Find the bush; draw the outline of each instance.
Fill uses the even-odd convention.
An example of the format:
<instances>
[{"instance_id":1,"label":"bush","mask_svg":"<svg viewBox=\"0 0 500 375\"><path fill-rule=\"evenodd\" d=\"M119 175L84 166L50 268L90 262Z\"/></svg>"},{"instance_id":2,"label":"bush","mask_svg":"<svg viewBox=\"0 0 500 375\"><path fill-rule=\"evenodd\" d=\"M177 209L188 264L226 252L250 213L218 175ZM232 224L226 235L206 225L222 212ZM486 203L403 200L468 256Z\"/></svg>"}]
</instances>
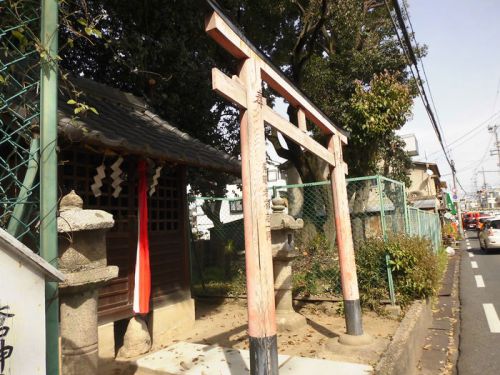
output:
<instances>
[{"instance_id":1,"label":"bush","mask_svg":"<svg viewBox=\"0 0 500 375\"><path fill-rule=\"evenodd\" d=\"M324 233L317 231L315 227L306 223L303 231L296 241L296 248L299 253L299 257L293 262L293 284L294 294L321 296L327 297L340 295L340 278L338 266L338 258L336 250L332 249L333 246Z\"/></svg>"},{"instance_id":2,"label":"bush","mask_svg":"<svg viewBox=\"0 0 500 375\"><path fill-rule=\"evenodd\" d=\"M385 257L387 253L390 257L389 264L391 268L398 303L404 306L414 300L429 297L436 294L440 279L446 265L447 258L440 253L434 254L431 242L424 238L401 235L390 238L385 241L381 239L370 239L363 243L357 251L357 267L361 298L364 305L376 309L378 301L388 294L387 271Z\"/></svg>"},{"instance_id":3,"label":"bush","mask_svg":"<svg viewBox=\"0 0 500 375\"><path fill-rule=\"evenodd\" d=\"M361 243L356 251L356 261L358 282L360 293L360 299L362 306L375 310L379 309L381 305L381 300L389 298L388 290L387 271L385 257L385 244L382 239L372 238Z\"/></svg>"}]
</instances>

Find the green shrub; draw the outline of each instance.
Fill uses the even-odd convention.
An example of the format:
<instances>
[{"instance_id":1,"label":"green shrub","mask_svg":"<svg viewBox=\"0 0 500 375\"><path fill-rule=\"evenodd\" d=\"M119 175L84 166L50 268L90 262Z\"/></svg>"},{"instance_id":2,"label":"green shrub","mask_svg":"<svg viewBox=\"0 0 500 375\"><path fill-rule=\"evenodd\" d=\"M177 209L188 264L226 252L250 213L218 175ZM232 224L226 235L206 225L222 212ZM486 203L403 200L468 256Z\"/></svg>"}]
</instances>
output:
<instances>
[{"instance_id":1,"label":"green shrub","mask_svg":"<svg viewBox=\"0 0 500 375\"><path fill-rule=\"evenodd\" d=\"M357 270L360 289L361 301L366 307L377 309L380 300L388 298L388 287L385 255L388 254L390 258L389 264L392 271L397 301L400 305L405 305L416 299L429 297L436 294L441 276L446 266L447 257L444 252L434 254L431 242L425 238L400 235L385 240L381 239L370 239L361 244L356 253Z\"/></svg>"},{"instance_id":2,"label":"green shrub","mask_svg":"<svg viewBox=\"0 0 500 375\"><path fill-rule=\"evenodd\" d=\"M375 310L379 310L381 300L388 299L388 290L387 271L385 257L385 244L382 239L374 238L365 241L361 243L356 251L356 261L358 282L360 293L360 298L362 306Z\"/></svg>"},{"instance_id":3,"label":"green shrub","mask_svg":"<svg viewBox=\"0 0 500 375\"><path fill-rule=\"evenodd\" d=\"M319 296L337 296L340 292L340 277L338 267L338 260L337 252L331 249L333 246L324 233L318 231L311 225L306 224L304 233L296 240L296 248L299 253L299 257L293 262L293 284L294 294L312 295Z\"/></svg>"},{"instance_id":4,"label":"green shrub","mask_svg":"<svg viewBox=\"0 0 500 375\"><path fill-rule=\"evenodd\" d=\"M390 264L393 274L396 292L400 297L400 302L404 304L416 299L429 297L435 295L439 286L441 275L440 264L438 256L434 254L432 245L429 240L419 237L399 236L399 237L387 240L386 250L391 259Z\"/></svg>"}]
</instances>

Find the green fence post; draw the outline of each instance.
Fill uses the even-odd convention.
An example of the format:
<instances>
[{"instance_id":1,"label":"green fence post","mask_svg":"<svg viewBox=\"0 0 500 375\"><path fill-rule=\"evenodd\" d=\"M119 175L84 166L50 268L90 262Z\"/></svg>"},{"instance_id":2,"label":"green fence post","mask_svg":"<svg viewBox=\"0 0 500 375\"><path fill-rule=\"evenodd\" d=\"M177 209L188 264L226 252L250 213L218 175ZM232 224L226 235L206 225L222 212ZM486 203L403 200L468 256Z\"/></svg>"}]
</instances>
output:
<instances>
[{"instance_id":1,"label":"green fence post","mask_svg":"<svg viewBox=\"0 0 500 375\"><path fill-rule=\"evenodd\" d=\"M441 221L438 214L437 220L438 236L438 251L440 247L441 249L442 243L442 232Z\"/></svg>"},{"instance_id":2,"label":"green fence post","mask_svg":"<svg viewBox=\"0 0 500 375\"><path fill-rule=\"evenodd\" d=\"M391 305L396 305L395 289L393 280L392 271L390 264L390 258L389 254L386 254L386 265L388 281Z\"/></svg>"},{"instance_id":3,"label":"green fence post","mask_svg":"<svg viewBox=\"0 0 500 375\"><path fill-rule=\"evenodd\" d=\"M385 216L385 212L383 194L381 179L380 175L376 175L376 179L379 197L379 207L381 220L382 232L384 241L387 241L387 234ZM390 265L390 258L389 254L386 254L386 266L388 278L389 292L391 303L393 305L397 304L396 303L394 285L393 281L392 272Z\"/></svg>"},{"instance_id":4,"label":"green fence post","mask_svg":"<svg viewBox=\"0 0 500 375\"><path fill-rule=\"evenodd\" d=\"M7 231L13 236L17 238L19 236L22 224L25 218L27 209L29 204L29 198L37 175L39 160L38 156L39 146L39 138L33 138L31 141L29 154L30 156L25 176L21 188L19 192L17 201L12 214L9 220Z\"/></svg>"},{"instance_id":5,"label":"green fence post","mask_svg":"<svg viewBox=\"0 0 500 375\"><path fill-rule=\"evenodd\" d=\"M409 209L407 205L406 187L403 183L403 196L404 212L405 226L405 230L406 234L410 234L409 211L408 213L408 211Z\"/></svg>"},{"instance_id":6,"label":"green fence post","mask_svg":"<svg viewBox=\"0 0 500 375\"><path fill-rule=\"evenodd\" d=\"M420 209L418 209L416 210L417 216L417 220L418 232L418 236L421 237L422 237L421 220Z\"/></svg>"},{"instance_id":7,"label":"green fence post","mask_svg":"<svg viewBox=\"0 0 500 375\"><path fill-rule=\"evenodd\" d=\"M387 238L386 224L385 217L385 213L383 197L383 193L381 183L381 179L379 175L377 175L376 178L377 185L379 197L380 214L381 218L382 234L385 241Z\"/></svg>"},{"instance_id":8,"label":"green fence post","mask_svg":"<svg viewBox=\"0 0 500 375\"><path fill-rule=\"evenodd\" d=\"M57 234L57 156L56 152L57 136L57 69L58 41L58 0L42 0L41 27L41 43L45 56L41 58L41 75L40 98L41 107L40 118L41 127L40 172L40 251L42 257L57 268L58 245ZM47 282L46 287L46 371L47 375L59 375L59 308L57 283Z\"/></svg>"}]
</instances>

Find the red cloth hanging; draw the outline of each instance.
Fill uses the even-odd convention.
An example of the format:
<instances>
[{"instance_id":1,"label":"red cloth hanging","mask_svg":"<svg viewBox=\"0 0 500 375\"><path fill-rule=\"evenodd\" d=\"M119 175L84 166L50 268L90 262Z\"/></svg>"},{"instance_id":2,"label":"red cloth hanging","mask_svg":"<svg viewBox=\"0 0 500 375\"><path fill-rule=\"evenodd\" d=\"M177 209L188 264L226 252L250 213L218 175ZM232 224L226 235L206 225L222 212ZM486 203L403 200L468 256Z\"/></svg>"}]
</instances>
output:
<instances>
[{"instance_id":1,"label":"red cloth hanging","mask_svg":"<svg viewBox=\"0 0 500 375\"><path fill-rule=\"evenodd\" d=\"M151 287L151 278L149 252L148 227L147 184L147 178L146 173L147 169L147 165L144 160L140 160L138 164L138 178L139 182L138 187L138 238L136 258L134 295L133 308L134 312L138 314L147 314L149 311Z\"/></svg>"}]
</instances>

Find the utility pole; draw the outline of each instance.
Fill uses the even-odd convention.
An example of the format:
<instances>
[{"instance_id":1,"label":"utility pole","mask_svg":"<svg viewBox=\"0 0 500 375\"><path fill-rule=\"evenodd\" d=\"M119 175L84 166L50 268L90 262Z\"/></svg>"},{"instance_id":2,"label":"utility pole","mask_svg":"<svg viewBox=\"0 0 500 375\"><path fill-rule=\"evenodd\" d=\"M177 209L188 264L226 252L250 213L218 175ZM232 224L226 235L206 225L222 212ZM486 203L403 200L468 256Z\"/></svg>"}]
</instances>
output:
<instances>
[{"instance_id":1,"label":"utility pole","mask_svg":"<svg viewBox=\"0 0 500 375\"><path fill-rule=\"evenodd\" d=\"M490 126L489 125L488 130L490 133L494 133L495 137L495 144L493 149L491 150L490 151L490 155L497 155L498 159L497 166L499 166L500 168L500 144L498 138L498 132L497 134L498 125L493 125L495 126Z\"/></svg>"},{"instance_id":2,"label":"utility pole","mask_svg":"<svg viewBox=\"0 0 500 375\"><path fill-rule=\"evenodd\" d=\"M462 220L462 216L460 200L458 198L457 188L457 184L456 173L455 164L453 160L451 160L451 167L453 179L453 195L454 201L456 198L457 208L457 212L459 223L459 232L462 238L464 238L464 232Z\"/></svg>"},{"instance_id":3,"label":"utility pole","mask_svg":"<svg viewBox=\"0 0 500 375\"><path fill-rule=\"evenodd\" d=\"M484 208L484 201L487 196L487 186L486 182L485 173L484 167L483 167L481 172L483 176L483 183L481 192L480 196L480 200L481 208Z\"/></svg>"},{"instance_id":4,"label":"utility pole","mask_svg":"<svg viewBox=\"0 0 500 375\"><path fill-rule=\"evenodd\" d=\"M483 177L483 190L486 191L487 186L485 176L485 171L483 166L481 173L482 171Z\"/></svg>"}]
</instances>

